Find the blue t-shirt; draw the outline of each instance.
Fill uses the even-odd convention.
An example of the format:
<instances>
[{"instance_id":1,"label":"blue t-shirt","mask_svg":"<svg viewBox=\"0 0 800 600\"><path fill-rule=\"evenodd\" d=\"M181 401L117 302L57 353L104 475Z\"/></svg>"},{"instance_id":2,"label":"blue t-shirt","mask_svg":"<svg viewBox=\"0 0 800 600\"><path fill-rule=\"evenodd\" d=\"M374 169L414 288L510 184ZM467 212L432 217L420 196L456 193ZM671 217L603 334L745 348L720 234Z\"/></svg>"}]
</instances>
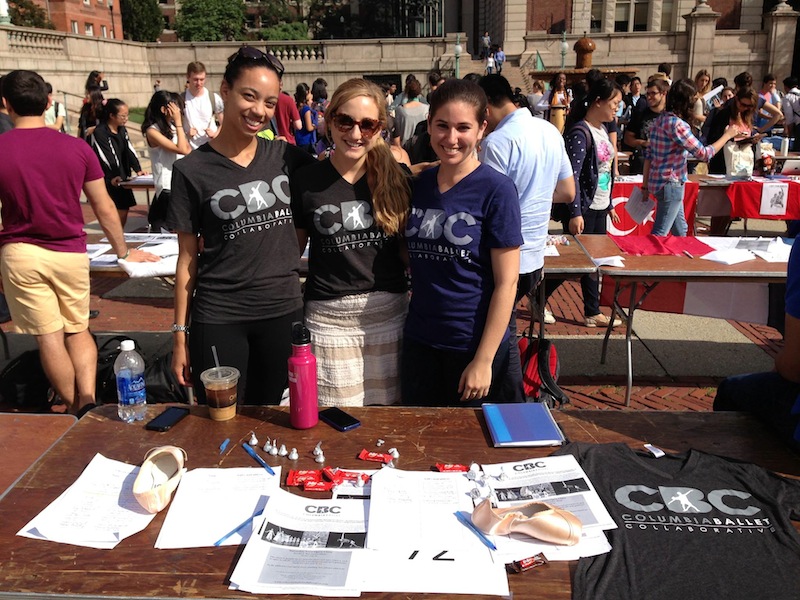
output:
<instances>
[{"instance_id":1,"label":"blue t-shirt","mask_svg":"<svg viewBox=\"0 0 800 600\"><path fill-rule=\"evenodd\" d=\"M316 144L317 138L317 133L316 129L318 122L318 112L308 106L304 106L300 111L300 119L302 124L301 128L295 132L296 145L299 147L304 147ZM305 129L305 114L311 110L311 119L314 129L310 132Z\"/></svg>"},{"instance_id":2,"label":"blue t-shirt","mask_svg":"<svg viewBox=\"0 0 800 600\"><path fill-rule=\"evenodd\" d=\"M417 342L441 349L472 352L476 350L482 336L494 287L490 249L522 246L520 209L516 189L511 179L486 165L481 165L447 192L440 193L437 182L438 168L425 170L415 182L410 216L406 232L412 282L412 296L404 335Z\"/></svg>"}]
</instances>

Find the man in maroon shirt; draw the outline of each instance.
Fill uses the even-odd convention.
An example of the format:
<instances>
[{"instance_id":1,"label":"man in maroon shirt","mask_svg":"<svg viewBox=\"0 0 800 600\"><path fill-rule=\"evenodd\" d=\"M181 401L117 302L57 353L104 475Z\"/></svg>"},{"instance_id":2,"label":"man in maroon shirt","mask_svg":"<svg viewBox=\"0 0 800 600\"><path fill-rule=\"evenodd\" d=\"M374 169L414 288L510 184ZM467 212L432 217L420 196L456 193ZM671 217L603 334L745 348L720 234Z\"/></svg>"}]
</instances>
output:
<instances>
[{"instance_id":1,"label":"man in maroon shirt","mask_svg":"<svg viewBox=\"0 0 800 600\"><path fill-rule=\"evenodd\" d=\"M15 326L24 333L32 334L37 341L43 368L53 388L73 413L93 404L95 399L97 348L88 328L89 308L89 268L80 195L84 192L118 259L132 261L158 261L155 255L127 247L117 211L106 190L101 167L95 154L85 142L46 127L43 116L48 103L48 91L44 80L32 71L16 70L4 78L2 94L15 128L0 137L0 192L3 229L0 233L0 268L3 286Z\"/></svg>"},{"instance_id":2,"label":"man in maroon shirt","mask_svg":"<svg viewBox=\"0 0 800 600\"><path fill-rule=\"evenodd\" d=\"M296 145L294 131L299 130L302 126L302 124L297 106L293 98L282 91L279 95L279 97L275 112L275 118L278 130L278 139L284 139L292 145Z\"/></svg>"}]
</instances>

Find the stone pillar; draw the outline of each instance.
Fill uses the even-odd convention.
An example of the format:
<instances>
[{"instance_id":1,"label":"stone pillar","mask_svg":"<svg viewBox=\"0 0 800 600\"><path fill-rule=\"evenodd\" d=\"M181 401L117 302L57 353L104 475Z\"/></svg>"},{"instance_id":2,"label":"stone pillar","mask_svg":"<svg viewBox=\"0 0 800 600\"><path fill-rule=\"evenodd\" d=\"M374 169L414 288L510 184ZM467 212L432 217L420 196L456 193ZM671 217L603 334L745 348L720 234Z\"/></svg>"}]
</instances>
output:
<instances>
[{"instance_id":1,"label":"stone pillar","mask_svg":"<svg viewBox=\"0 0 800 600\"><path fill-rule=\"evenodd\" d=\"M768 53L767 72L775 74L779 81L792 74L792 67L797 21L800 14L792 9L785 0L783 0L764 16L765 29L768 35L767 47Z\"/></svg>"},{"instance_id":2,"label":"stone pillar","mask_svg":"<svg viewBox=\"0 0 800 600\"><path fill-rule=\"evenodd\" d=\"M567 34L580 34L585 31L589 33L591 26L591 0L573 0L572 5L572 17L569 22Z\"/></svg>"},{"instance_id":3,"label":"stone pillar","mask_svg":"<svg viewBox=\"0 0 800 600\"><path fill-rule=\"evenodd\" d=\"M601 31L604 33L614 33L616 13L616 2L613 0L604 0L602 21L601 24Z\"/></svg>"},{"instance_id":4,"label":"stone pillar","mask_svg":"<svg viewBox=\"0 0 800 600\"><path fill-rule=\"evenodd\" d=\"M525 49L525 43L524 39L527 29L527 0L506 0L505 3L504 26L503 24L504 33L501 44L506 55L517 56L521 55Z\"/></svg>"},{"instance_id":5,"label":"stone pillar","mask_svg":"<svg viewBox=\"0 0 800 600\"><path fill-rule=\"evenodd\" d=\"M713 67L715 27L717 19L722 15L716 12L707 5L706 0L698 0L698 5L688 14L683 16L686 22L687 48L687 68L686 77L693 79L699 69L705 69L712 73L715 71Z\"/></svg>"}]
</instances>

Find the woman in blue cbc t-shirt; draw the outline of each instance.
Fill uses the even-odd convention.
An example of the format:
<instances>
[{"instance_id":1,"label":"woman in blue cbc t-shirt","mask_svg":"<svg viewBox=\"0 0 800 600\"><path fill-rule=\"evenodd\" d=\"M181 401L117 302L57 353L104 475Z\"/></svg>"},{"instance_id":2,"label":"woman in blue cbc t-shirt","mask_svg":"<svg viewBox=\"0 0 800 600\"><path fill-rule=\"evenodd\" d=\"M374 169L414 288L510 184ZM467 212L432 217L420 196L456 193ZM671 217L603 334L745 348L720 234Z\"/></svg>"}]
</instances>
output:
<instances>
[{"instance_id":1,"label":"woman in blue cbc t-shirt","mask_svg":"<svg viewBox=\"0 0 800 600\"><path fill-rule=\"evenodd\" d=\"M401 377L403 402L408 405L445 406L477 405L483 402L523 401L521 366L508 361L511 344L516 343L515 332L510 326L519 270L519 248L523 242L517 193L512 180L478 161L475 149L485 130L486 96L478 85L462 80L448 80L431 95L429 123L431 145L441 162L440 167L424 171L415 183L406 235L411 270L412 296L404 334Z\"/></svg>"}]
</instances>

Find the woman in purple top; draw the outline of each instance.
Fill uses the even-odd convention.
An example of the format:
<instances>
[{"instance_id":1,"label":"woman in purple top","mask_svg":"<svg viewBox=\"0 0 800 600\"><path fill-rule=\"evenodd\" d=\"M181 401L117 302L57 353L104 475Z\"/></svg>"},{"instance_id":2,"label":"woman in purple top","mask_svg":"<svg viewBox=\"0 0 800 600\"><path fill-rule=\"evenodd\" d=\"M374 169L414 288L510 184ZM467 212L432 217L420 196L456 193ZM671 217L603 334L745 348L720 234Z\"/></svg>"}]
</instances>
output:
<instances>
[{"instance_id":1,"label":"woman in purple top","mask_svg":"<svg viewBox=\"0 0 800 600\"><path fill-rule=\"evenodd\" d=\"M665 236L669 231L678 236L687 236L687 227L683 207L684 189L687 178L687 152L705 163L719 152L727 141L735 137L739 131L737 127L729 127L720 138L710 146L704 146L694 135L689 124L692 119L694 98L696 91L694 83L687 78L673 84L667 95L665 109L654 122L650 129L649 143L645 150L642 194L653 193L657 202L652 235Z\"/></svg>"}]
</instances>

